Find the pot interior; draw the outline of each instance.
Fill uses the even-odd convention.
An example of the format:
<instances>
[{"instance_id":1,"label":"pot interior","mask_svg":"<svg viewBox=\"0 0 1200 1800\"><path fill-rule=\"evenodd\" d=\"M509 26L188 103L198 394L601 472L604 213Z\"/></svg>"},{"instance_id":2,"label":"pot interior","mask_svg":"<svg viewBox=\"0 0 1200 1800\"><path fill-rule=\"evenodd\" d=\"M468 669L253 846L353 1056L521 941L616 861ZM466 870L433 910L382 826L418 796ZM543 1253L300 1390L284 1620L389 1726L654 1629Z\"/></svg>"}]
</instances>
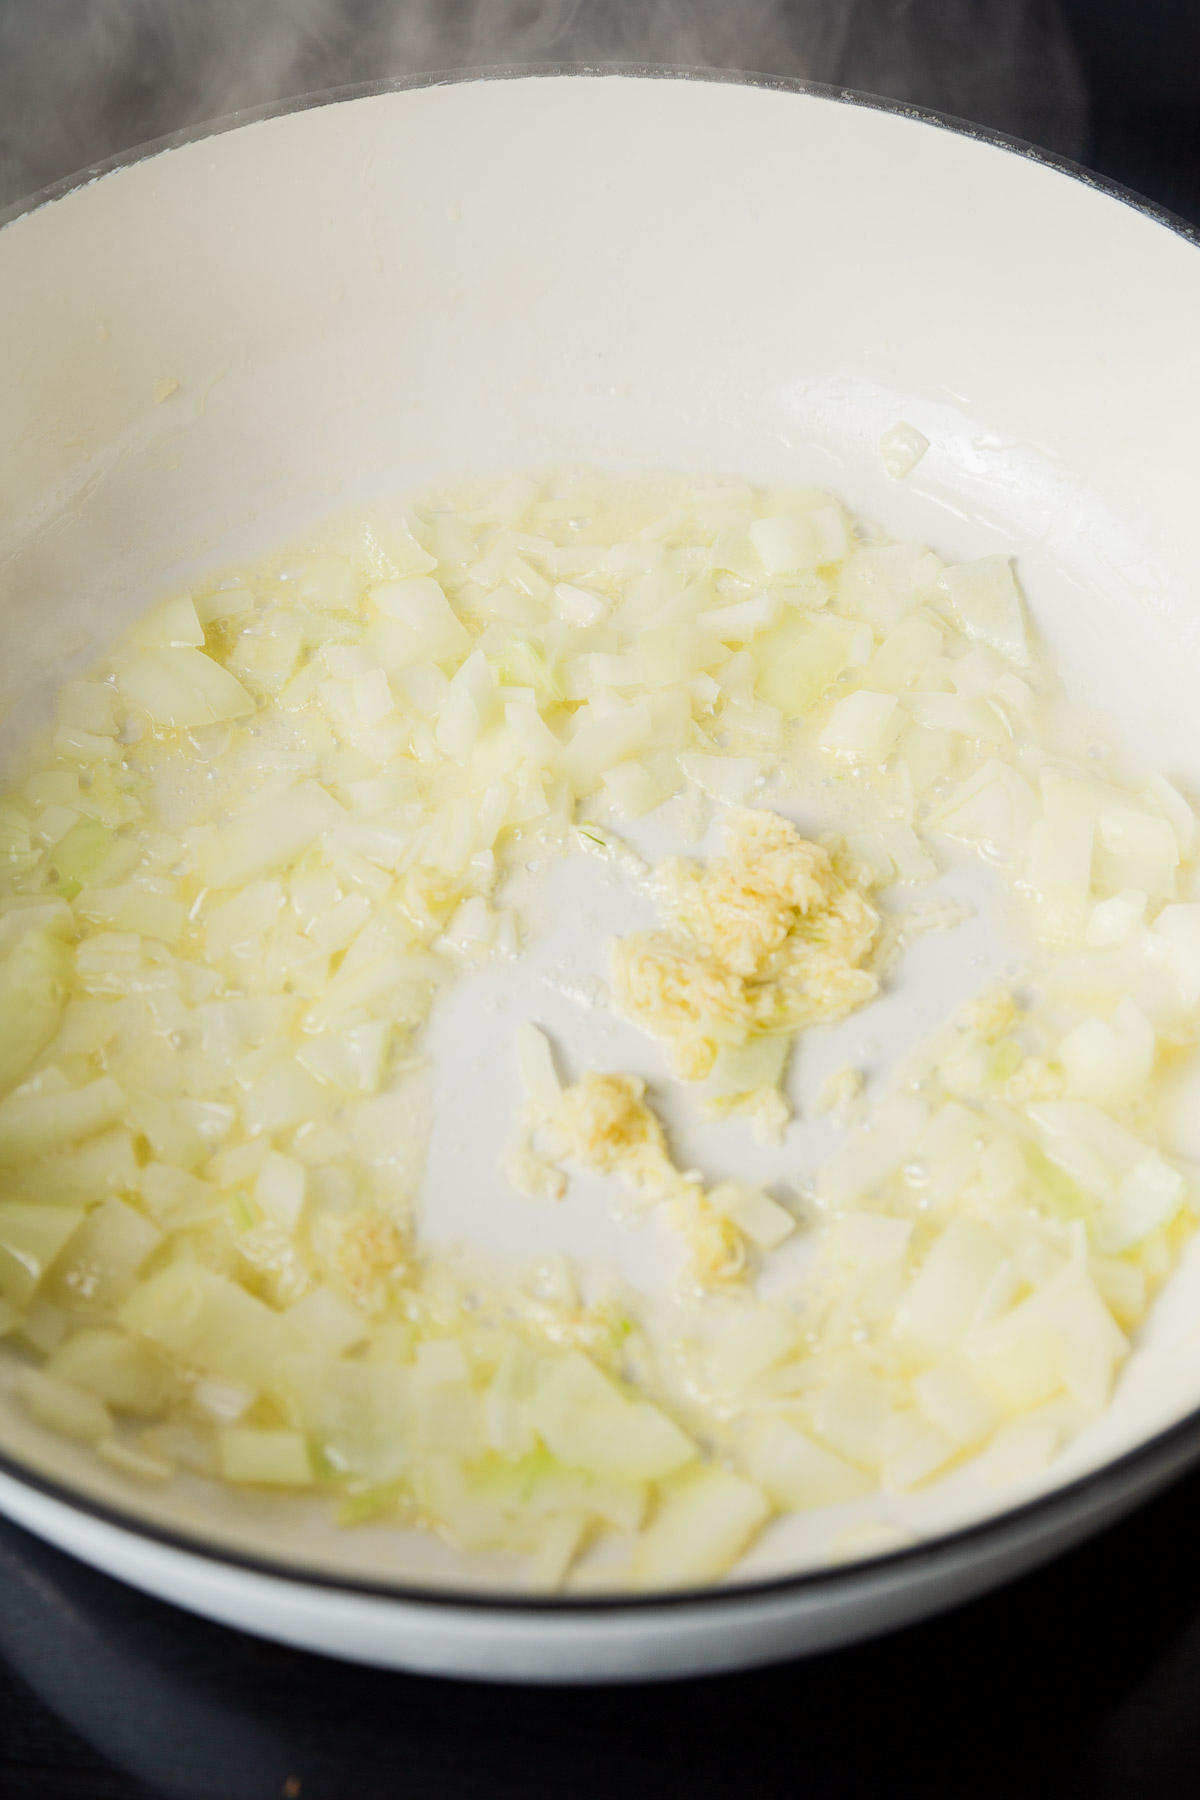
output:
<instances>
[{"instance_id":1,"label":"pot interior","mask_svg":"<svg viewBox=\"0 0 1200 1800\"><path fill-rule=\"evenodd\" d=\"M567 461L619 471L727 472L765 483L826 485L895 538L925 541L950 560L1001 550L1014 556L1033 617L1072 695L1114 723L1131 771L1146 765L1200 793L1200 616L1193 523L1200 468L1200 258L1195 245L1147 213L1036 159L914 117L814 93L719 81L614 75L486 78L377 93L268 118L140 160L11 222L0 235L0 593L6 650L0 672L0 754L12 769L55 692L158 596L300 536L325 516L436 485ZM997 1493L964 1471L921 1492L775 1522L740 1568L747 1577L822 1566L831 1535L859 1517L921 1538L972 1522L1099 1467L1200 1405L1200 1240L1196 1241L1138 1339L1112 1406L1040 1478ZM409 1584L487 1584L503 1570L423 1535L379 1526L338 1533L321 1503L219 1490L185 1476L150 1494L27 1422L4 1394L0 1446L10 1458L126 1514L275 1561ZM884 474L878 438L901 418L924 432L932 448L903 484ZM481 1144L501 1142L510 1094L485 1104ZM916 976L949 996L953 982L935 956ZM458 1195L447 1230L471 1232L471 1204ZM1200 1154L1200 1111L1180 1104Z\"/></svg>"}]
</instances>

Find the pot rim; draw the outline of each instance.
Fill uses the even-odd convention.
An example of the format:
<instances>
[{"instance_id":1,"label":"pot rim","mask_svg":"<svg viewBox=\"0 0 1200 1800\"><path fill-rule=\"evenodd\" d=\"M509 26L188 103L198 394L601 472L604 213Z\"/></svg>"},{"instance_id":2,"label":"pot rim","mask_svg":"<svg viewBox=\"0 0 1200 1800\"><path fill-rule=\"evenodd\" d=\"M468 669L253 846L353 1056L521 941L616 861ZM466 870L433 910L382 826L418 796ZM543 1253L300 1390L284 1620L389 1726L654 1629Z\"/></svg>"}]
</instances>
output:
<instances>
[{"instance_id":1,"label":"pot rim","mask_svg":"<svg viewBox=\"0 0 1200 1800\"><path fill-rule=\"evenodd\" d=\"M657 80L749 87L827 100L911 119L956 135L1001 148L1066 175L1161 224L1193 244L1200 245L1200 228L1176 213L1110 177L1013 134L922 105L845 86L758 72L690 65L625 62L566 62L533 65L513 64L448 69L320 89L226 114L146 141L88 165L0 208L0 229L107 176L164 153L253 124L328 105L408 91L478 82L554 78Z\"/></svg>"}]
</instances>

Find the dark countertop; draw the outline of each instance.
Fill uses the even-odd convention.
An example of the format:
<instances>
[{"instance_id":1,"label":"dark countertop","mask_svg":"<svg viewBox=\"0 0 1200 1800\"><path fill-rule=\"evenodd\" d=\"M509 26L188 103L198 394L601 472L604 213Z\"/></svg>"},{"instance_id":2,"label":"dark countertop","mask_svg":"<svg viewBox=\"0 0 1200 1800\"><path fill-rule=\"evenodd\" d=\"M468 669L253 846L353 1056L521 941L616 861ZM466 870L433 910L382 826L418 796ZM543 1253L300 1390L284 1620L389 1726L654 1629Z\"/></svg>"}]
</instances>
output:
<instances>
[{"instance_id":1,"label":"dark countertop","mask_svg":"<svg viewBox=\"0 0 1200 1800\"><path fill-rule=\"evenodd\" d=\"M763 1671L645 1688L511 1689L378 1673L279 1648L196 1619L125 1589L0 1522L0 1795L5 1800L478 1800L692 1800L737 1794L939 1800L1196 1800L1200 1779L1200 1472L1079 1550L983 1601L871 1644ZM207 116L299 91L428 67L610 55L764 68L883 91L1020 133L1106 173L1200 225L1200 5L1188 0L838 0L772 0L671 11L652 0L639 12L612 0L253 0L0 0L0 206L94 159Z\"/></svg>"}]
</instances>

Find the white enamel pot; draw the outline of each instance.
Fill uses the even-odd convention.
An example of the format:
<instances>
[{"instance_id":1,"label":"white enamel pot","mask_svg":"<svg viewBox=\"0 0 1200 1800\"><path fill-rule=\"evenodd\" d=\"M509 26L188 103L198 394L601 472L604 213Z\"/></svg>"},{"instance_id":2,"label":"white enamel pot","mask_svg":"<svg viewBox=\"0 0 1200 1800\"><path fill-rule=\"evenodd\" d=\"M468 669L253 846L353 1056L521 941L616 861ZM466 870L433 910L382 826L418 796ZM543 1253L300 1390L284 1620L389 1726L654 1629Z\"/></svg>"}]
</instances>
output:
<instances>
[{"instance_id":1,"label":"white enamel pot","mask_svg":"<svg viewBox=\"0 0 1200 1800\"><path fill-rule=\"evenodd\" d=\"M726 471L765 481L827 484L894 535L932 543L946 557L1012 552L1038 627L1076 694L1100 706L1163 772L1200 788L1200 602L1195 517L1200 478L1200 253L1184 228L1073 170L989 135L846 94L766 81L570 71L471 77L334 96L160 146L43 196L0 230L1 751L11 766L59 682L172 584L293 537L320 513L429 484L570 460L626 470ZM647 1678L749 1664L874 1634L981 1592L1098 1529L1200 1457L1200 1256L1190 1254L1165 1290L1124 1371L1113 1406L1044 1475L1002 1494L930 1492L886 1513L909 1547L834 1567L784 1527L719 1589L665 1598L524 1600L489 1589L431 1539L390 1548L378 1532L335 1534L306 1506L180 1483L148 1493L23 1420L0 1380L0 1509L32 1531L132 1584L244 1629L347 1658L444 1673L545 1681ZM885 476L878 438L900 418L922 431L932 447L904 484Z\"/></svg>"}]
</instances>

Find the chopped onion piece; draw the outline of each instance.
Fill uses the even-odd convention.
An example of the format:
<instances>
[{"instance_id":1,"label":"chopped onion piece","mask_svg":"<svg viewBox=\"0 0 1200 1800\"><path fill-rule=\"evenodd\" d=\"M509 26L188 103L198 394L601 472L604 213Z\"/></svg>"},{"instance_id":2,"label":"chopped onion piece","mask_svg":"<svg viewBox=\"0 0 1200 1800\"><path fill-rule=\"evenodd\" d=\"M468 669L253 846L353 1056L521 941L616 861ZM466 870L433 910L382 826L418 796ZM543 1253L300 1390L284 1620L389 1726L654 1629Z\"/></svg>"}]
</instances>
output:
<instances>
[{"instance_id":1,"label":"chopped onion piece","mask_svg":"<svg viewBox=\"0 0 1200 1800\"><path fill-rule=\"evenodd\" d=\"M191 1396L193 1408L221 1425L234 1424L244 1416L257 1397L254 1389L244 1383L212 1377L204 1377L194 1383Z\"/></svg>"},{"instance_id":2,"label":"chopped onion piece","mask_svg":"<svg viewBox=\"0 0 1200 1800\"><path fill-rule=\"evenodd\" d=\"M226 1481L275 1486L307 1486L314 1478L306 1439L301 1432L284 1429L260 1429L238 1426L230 1426L218 1432L217 1441L221 1473Z\"/></svg>"},{"instance_id":3,"label":"chopped onion piece","mask_svg":"<svg viewBox=\"0 0 1200 1800\"><path fill-rule=\"evenodd\" d=\"M1090 913L1085 933L1085 943L1092 947L1102 948L1125 943L1143 921L1148 896L1142 891L1128 889L1094 904Z\"/></svg>"},{"instance_id":4,"label":"chopped onion piece","mask_svg":"<svg viewBox=\"0 0 1200 1800\"><path fill-rule=\"evenodd\" d=\"M126 1094L112 1078L104 1075L78 1090L59 1093L22 1093L19 1089L0 1103L0 1167L27 1162L84 1139L115 1123L123 1115L127 1102Z\"/></svg>"},{"instance_id":5,"label":"chopped onion piece","mask_svg":"<svg viewBox=\"0 0 1200 1800\"><path fill-rule=\"evenodd\" d=\"M991 759L952 794L934 816L938 825L952 835L993 844L1006 850L1019 851L1027 845L1041 810L1038 798L1018 771L1008 764Z\"/></svg>"},{"instance_id":6,"label":"chopped onion piece","mask_svg":"<svg viewBox=\"0 0 1200 1800\"><path fill-rule=\"evenodd\" d=\"M915 681L931 658L939 653L942 645L942 632L928 619L916 615L906 619L893 630L875 652L866 669L866 686L878 692L899 693Z\"/></svg>"},{"instance_id":7,"label":"chopped onion piece","mask_svg":"<svg viewBox=\"0 0 1200 1800\"><path fill-rule=\"evenodd\" d=\"M914 720L920 725L933 730L949 732L984 743L1000 744L1010 735L1002 715L984 700L968 699L956 694L918 692L908 697L908 706Z\"/></svg>"},{"instance_id":8,"label":"chopped onion piece","mask_svg":"<svg viewBox=\"0 0 1200 1800\"><path fill-rule=\"evenodd\" d=\"M577 795L585 795L593 791L606 771L627 758L636 755L648 745L652 735L652 725L646 707L640 703L619 707L602 718L594 718L583 725L561 753L561 766Z\"/></svg>"},{"instance_id":9,"label":"chopped onion piece","mask_svg":"<svg viewBox=\"0 0 1200 1800\"><path fill-rule=\"evenodd\" d=\"M916 1278L906 1291L896 1312L896 1335L907 1348L930 1361L946 1356L958 1346L989 1284L1006 1257L1004 1245L987 1226L968 1219L952 1220L927 1256Z\"/></svg>"},{"instance_id":10,"label":"chopped onion piece","mask_svg":"<svg viewBox=\"0 0 1200 1800\"><path fill-rule=\"evenodd\" d=\"M494 692L494 684L488 664L477 648L463 663L451 680L441 707L435 732L438 745L449 756L461 764L468 761L484 721L490 713Z\"/></svg>"},{"instance_id":11,"label":"chopped onion piece","mask_svg":"<svg viewBox=\"0 0 1200 1800\"><path fill-rule=\"evenodd\" d=\"M929 440L915 427L905 421L899 421L885 432L880 439L880 450L886 473L895 481L903 480L916 466L929 448Z\"/></svg>"},{"instance_id":12,"label":"chopped onion piece","mask_svg":"<svg viewBox=\"0 0 1200 1800\"><path fill-rule=\"evenodd\" d=\"M938 584L950 599L968 637L990 645L1010 661L1024 668L1030 660L1021 601L1009 558L1000 553L944 569L938 578Z\"/></svg>"},{"instance_id":13,"label":"chopped onion piece","mask_svg":"<svg viewBox=\"0 0 1200 1800\"><path fill-rule=\"evenodd\" d=\"M686 777L714 798L733 805L748 805L758 782L760 771L757 758L710 755L696 752L679 757L679 764Z\"/></svg>"},{"instance_id":14,"label":"chopped onion piece","mask_svg":"<svg viewBox=\"0 0 1200 1800\"><path fill-rule=\"evenodd\" d=\"M1035 823L1030 834L1025 876L1041 900L1041 934L1052 944L1071 945L1079 941L1083 929L1090 886L1097 807L1094 791L1084 782L1062 779L1047 784L1043 797L1044 817Z\"/></svg>"},{"instance_id":15,"label":"chopped onion piece","mask_svg":"<svg viewBox=\"0 0 1200 1800\"><path fill-rule=\"evenodd\" d=\"M761 1490L751 1482L716 1466L695 1474L670 1492L653 1523L638 1541L632 1573L636 1584L644 1588L673 1587L713 1580L733 1563L769 1514L769 1505Z\"/></svg>"},{"instance_id":16,"label":"chopped onion piece","mask_svg":"<svg viewBox=\"0 0 1200 1800\"><path fill-rule=\"evenodd\" d=\"M964 1365L950 1360L923 1373L912 1384L922 1412L959 1447L972 1448L986 1441L998 1427L1001 1415L995 1402L975 1381Z\"/></svg>"},{"instance_id":17,"label":"chopped onion piece","mask_svg":"<svg viewBox=\"0 0 1200 1800\"><path fill-rule=\"evenodd\" d=\"M287 1321L315 1348L337 1356L363 1343L370 1334L370 1328L364 1316L328 1286L318 1284L287 1310Z\"/></svg>"},{"instance_id":18,"label":"chopped onion piece","mask_svg":"<svg viewBox=\"0 0 1200 1800\"><path fill-rule=\"evenodd\" d=\"M1196 816L1192 808L1172 784L1157 772L1152 772L1148 779L1145 796L1149 804L1161 812L1169 821L1174 832L1180 857L1189 857L1195 845L1197 828Z\"/></svg>"},{"instance_id":19,"label":"chopped onion piece","mask_svg":"<svg viewBox=\"0 0 1200 1800\"><path fill-rule=\"evenodd\" d=\"M84 1221L83 1209L33 1202L0 1200L0 1291L10 1304L22 1310L28 1306L43 1278Z\"/></svg>"},{"instance_id":20,"label":"chopped onion piece","mask_svg":"<svg viewBox=\"0 0 1200 1800\"><path fill-rule=\"evenodd\" d=\"M667 792L642 761L630 760L618 764L605 771L602 779L604 787L621 816L628 819L639 818L659 805L667 796Z\"/></svg>"},{"instance_id":21,"label":"chopped onion piece","mask_svg":"<svg viewBox=\"0 0 1200 1800\"><path fill-rule=\"evenodd\" d=\"M556 1070L550 1040L538 1027L527 1021L518 1028L516 1043L518 1062L522 1083L528 1100L549 1116L556 1111L562 1096L562 1086Z\"/></svg>"},{"instance_id":22,"label":"chopped onion piece","mask_svg":"<svg viewBox=\"0 0 1200 1800\"><path fill-rule=\"evenodd\" d=\"M803 514L757 520L749 526L748 537L764 569L770 574L788 574L813 568L822 562L833 558L826 556L821 533Z\"/></svg>"},{"instance_id":23,"label":"chopped onion piece","mask_svg":"<svg viewBox=\"0 0 1200 1800\"><path fill-rule=\"evenodd\" d=\"M848 1460L867 1469L878 1469L884 1460L893 1410L887 1385L875 1376L848 1371L834 1376L821 1391L813 1409L814 1430L827 1446Z\"/></svg>"},{"instance_id":24,"label":"chopped onion piece","mask_svg":"<svg viewBox=\"0 0 1200 1800\"><path fill-rule=\"evenodd\" d=\"M855 631L848 621L834 616L821 616L813 620L786 621L756 644L755 653L759 664L758 693L770 705L777 708L789 721L807 714L849 662Z\"/></svg>"},{"instance_id":25,"label":"chopped onion piece","mask_svg":"<svg viewBox=\"0 0 1200 1800\"><path fill-rule=\"evenodd\" d=\"M751 1448L747 1460L748 1472L778 1510L785 1512L834 1505L859 1497L871 1491L872 1481L863 1470L778 1418L766 1424Z\"/></svg>"},{"instance_id":26,"label":"chopped onion piece","mask_svg":"<svg viewBox=\"0 0 1200 1800\"><path fill-rule=\"evenodd\" d=\"M586 589L567 583L555 584L554 593L559 617L584 626L595 624L605 615L606 603L602 598Z\"/></svg>"},{"instance_id":27,"label":"chopped onion piece","mask_svg":"<svg viewBox=\"0 0 1200 1800\"><path fill-rule=\"evenodd\" d=\"M136 1289L120 1310L120 1323L130 1332L141 1334L205 1373L233 1380L246 1380L259 1389L268 1386L284 1359L299 1347L299 1336L286 1319L231 1280L198 1264L177 1263L156 1274Z\"/></svg>"},{"instance_id":28,"label":"chopped onion piece","mask_svg":"<svg viewBox=\"0 0 1200 1800\"><path fill-rule=\"evenodd\" d=\"M176 1380L168 1362L153 1347L110 1327L93 1327L75 1332L54 1352L45 1365L46 1372L92 1393L114 1409L146 1418L158 1417L166 1408L176 1389Z\"/></svg>"},{"instance_id":29,"label":"chopped onion piece","mask_svg":"<svg viewBox=\"0 0 1200 1800\"><path fill-rule=\"evenodd\" d=\"M179 595L161 603L134 626L130 634L133 641L145 649L154 651L204 646L205 634L190 595Z\"/></svg>"},{"instance_id":30,"label":"chopped onion piece","mask_svg":"<svg viewBox=\"0 0 1200 1800\"><path fill-rule=\"evenodd\" d=\"M708 1203L733 1221L744 1236L759 1249L766 1251L773 1250L796 1230L796 1221L788 1211L760 1189L741 1182L720 1183L707 1193Z\"/></svg>"},{"instance_id":31,"label":"chopped onion piece","mask_svg":"<svg viewBox=\"0 0 1200 1800\"><path fill-rule=\"evenodd\" d=\"M155 725L175 729L194 728L225 720L237 720L255 712L255 703L245 689L224 667L195 648L167 648L139 657L117 673L117 687L125 697L146 710Z\"/></svg>"},{"instance_id":32,"label":"chopped onion piece","mask_svg":"<svg viewBox=\"0 0 1200 1800\"><path fill-rule=\"evenodd\" d=\"M304 1206L306 1191L306 1174L304 1168L292 1159L270 1150L262 1163L253 1189L256 1205L290 1235L295 1230Z\"/></svg>"},{"instance_id":33,"label":"chopped onion piece","mask_svg":"<svg viewBox=\"0 0 1200 1800\"><path fill-rule=\"evenodd\" d=\"M299 596L308 605L329 612L353 612L356 608L362 584L358 570L346 558L336 555L316 555L307 560L298 584Z\"/></svg>"},{"instance_id":34,"label":"chopped onion piece","mask_svg":"<svg viewBox=\"0 0 1200 1800\"><path fill-rule=\"evenodd\" d=\"M926 1124L928 1117L928 1107L923 1100L897 1098L878 1108L869 1124L854 1136L822 1166L819 1179L822 1194L832 1205L845 1205L868 1194L881 1185L903 1162Z\"/></svg>"},{"instance_id":35,"label":"chopped onion piece","mask_svg":"<svg viewBox=\"0 0 1200 1800\"><path fill-rule=\"evenodd\" d=\"M822 743L827 747L855 757L879 757L898 734L903 724L895 697L860 689L839 702L834 708L822 738Z\"/></svg>"},{"instance_id":36,"label":"chopped onion piece","mask_svg":"<svg viewBox=\"0 0 1200 1800\"><path fill-rule=\"evenodd\" d=\"M662 1411L645 1402L626 1402L608 1380L580 1353L572 1353L547 1369L529 1406L529 1418L549 1449L564 1462L600 1476L631 1482L659 1479L695 1459L697 1447Z\"/></svg>"},{"instance_id":37,"label":"chopped onion piece","mask_svg":"<svg viewBox=\"0 0 1200 1800\"><path fill-rule=\"evenodd\" d=\"M297 859L313 842L328 832L344 817L343 810L335 799L315 781L304 781L269 804L228 824L202 845L198 858L205 881L215 889L239 886Z\"/></svg>"},{"instance_id":38,"label":"chopped onion piece","mask_svg":"<svg viewBox=\"0 0 1200 1800\"><path fill-rule=\"evenodd\" d=\"M1168 948L1183 1007L1189 1010L1200 1001L1200 904L1190 903L1163 907L1154 925L1153 937Z\"/></svg>"},{"instance_id":39,"label":"chopped onion piece","mask_svg":"<svg viewBox=\"0 0 1200 1800\"><path fill-rule=\"evenodd\" d=\"M744 643L775 622L780 610L780 602L771 593L763 592L749 600L705 611L698 616L697 625L701 630L725 643Z\"/></svg>"},{"instance_id":40,"label":"chopped onion piece","mask_svg":"<svg viewBox=\"0 0 1200 1800\"><path fill-rule=\"evenodd\" d=\"M382 616L402 626L409 635L409 646L406 650L398 633L387 638L389 667L400 667L430 661L438 663L463 657L471 648L470 636L450 605L440 584L431 576L377 584L369 590L369 598Z\"/></svg>"},{"instance_id":41,"label":"chopped onion piece","mask_svg":"<svg viewBox=\"0 0 1200 1800\"><path fill-rule=\"evenodd\" d=\"M838 597L852 615L866 620L884 635L894 630L932 586L943 565L920 546L908 544L888 544L855 549L846 559L838 574Z\"/></svg>"},{"instance_id":42,"label":"chopped onion piece","mask_svg":"<svg viewBox=\"0 0 1200 1800\"><path fill-rule=\"evenodd\" d=\"M1070 1095L1104 1105L1122 1104L1136 1097L1149 1081L1155 1053L1155 1033L1147 1018L1131 1000L1123 1000L1117 1008L1111 1025L1096 1017L1084 1020L1061 1040L1058 1053L1066 1075Z\"/></svg>"},{"instance_id":43,"label":"chopped onion piece","mask_svg":"<svg viewBox=\"0 0 1200 1800\"><path fill-rule=\"evenodd\" d=\"M18 1373L16 1390L31 1416L47 1428L60 1434L92 1445L111 1435L112 1423L108 1410L99 1399L67 1382L38 1370L27 1368Z\"/></svg>"},{"instance_id":44,"label":"chopped onion piece","mask_svg":"<svg viewBox=\"0 0 1200 1800\"><path fill-rule=\"evenodd\" d=\"M0 965L0 1097L22 1079L52 1037L60 1022L65 1001L71 961L69 950L57 932L37 928L25 930L15 941Z\"/></svg>"}]
</instances>

